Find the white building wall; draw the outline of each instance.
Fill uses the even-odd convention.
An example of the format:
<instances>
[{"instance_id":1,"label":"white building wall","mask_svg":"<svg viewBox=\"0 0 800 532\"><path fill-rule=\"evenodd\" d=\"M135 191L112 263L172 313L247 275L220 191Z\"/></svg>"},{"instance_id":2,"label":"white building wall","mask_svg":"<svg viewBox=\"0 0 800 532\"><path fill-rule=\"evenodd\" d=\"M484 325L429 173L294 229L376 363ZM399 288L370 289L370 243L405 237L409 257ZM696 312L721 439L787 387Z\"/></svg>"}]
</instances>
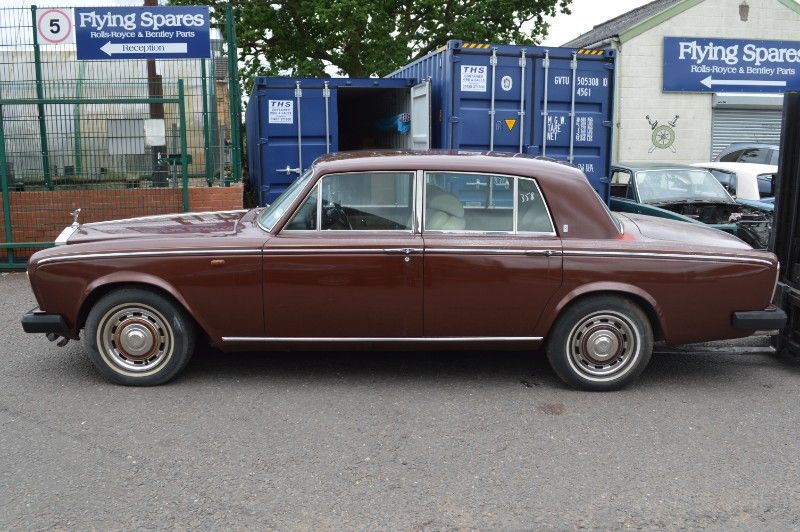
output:
<instances>
[{"instance_id":1,"label":"white building wall","mask_svg":"<svg viewBox=\"0 0 800 532\"><path fill-rule=\"evenodd\" d=\"M615 160L622 162L667 161L686 163L709 160L711 152L712 116L712 93L662 93L663 53L663 37L693 37L800 41L800 14L786 7L776 0L749 0L750 10L748 22L741 21L739 15L740 0L707 0L620 45L618 81L617 118L615 141ZM677 114L675 152L668 149L656 149L650 152L652 131L646 115L662 124L672 121Z\"/></svg>"}]
</instances>

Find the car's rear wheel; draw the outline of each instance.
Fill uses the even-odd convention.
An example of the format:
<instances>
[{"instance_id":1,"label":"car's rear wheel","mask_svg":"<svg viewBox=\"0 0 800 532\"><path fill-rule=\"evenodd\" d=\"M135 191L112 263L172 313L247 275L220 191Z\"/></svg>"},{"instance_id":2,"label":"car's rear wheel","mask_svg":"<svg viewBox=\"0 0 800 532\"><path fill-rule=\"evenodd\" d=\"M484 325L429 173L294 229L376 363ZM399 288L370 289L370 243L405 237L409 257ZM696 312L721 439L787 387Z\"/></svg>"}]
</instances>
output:
<instances>
[{"instance_id":1,"label":"car's rear wheel","mask_svg":"<svg viewBox=\"0 0 800 532\"><path fill-rule=\"evenodd\" d=\"M554 325L547 344L547 356L555 372L568 384L578 389L602 391L619 389L634 381L646 367L651 357L653 345L652 327L647 316L636 304L622 297L610 296L597 296L580 300L565 310Z\"/></svg>"},{"instance_id":2,"label":"car's rear wheel","mask_svg":"<svg viewBox=\"0 0 800 532\"><path fill-rule=\"evenodd\" d=\"M85 336L89 358L105 377L119 384L147 386L161 384L173 378L185 367L192 355L195 337L193 324L183 309L162 295L147 290L127 288L114 291L104 296L91 309L86 319Z\"/></svg>"}]
</instances>

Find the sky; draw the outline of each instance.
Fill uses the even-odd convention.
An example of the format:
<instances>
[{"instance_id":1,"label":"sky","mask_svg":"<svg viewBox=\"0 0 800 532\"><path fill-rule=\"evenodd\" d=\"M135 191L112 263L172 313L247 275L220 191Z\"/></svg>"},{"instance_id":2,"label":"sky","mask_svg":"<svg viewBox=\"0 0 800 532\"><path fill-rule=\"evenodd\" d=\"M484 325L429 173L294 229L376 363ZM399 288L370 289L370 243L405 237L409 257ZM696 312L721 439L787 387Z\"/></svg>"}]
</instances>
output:
<instances>
[{"instance_id":1,"label":"sky","mask_svg":"<svg viewBox=\"0 0 800 532\"><path fill-rule=\"evenodd\" d=\"M651 0L573 0L571 6L572 15L562 14L548 20L550 24L549 36L543 40L542 44L546 46L559 46L602 23L649 2Z\"/></svg>"}]
</instances>

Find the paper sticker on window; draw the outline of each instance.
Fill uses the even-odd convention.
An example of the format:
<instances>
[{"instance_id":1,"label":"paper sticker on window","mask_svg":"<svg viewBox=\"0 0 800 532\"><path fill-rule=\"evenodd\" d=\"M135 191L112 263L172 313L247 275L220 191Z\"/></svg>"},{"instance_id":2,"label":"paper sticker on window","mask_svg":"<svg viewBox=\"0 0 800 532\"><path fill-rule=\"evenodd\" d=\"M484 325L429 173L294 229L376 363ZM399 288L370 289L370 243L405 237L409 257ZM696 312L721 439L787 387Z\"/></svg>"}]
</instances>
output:
<instances>
[{"instance_id":1,"label":"paper sticker on window","mask_svg":"<svg viewBox=\"0 0 800 532\"><path fill-rule=\"evenodd\" d=\"M293 124L293 100L268 100L268 123L273 124Z\"/></svg>"},{"instance_id":2,"label":"paper sticker on window","mask_svg":"<svg viewBox=\"0 0 800 532\"><path fill-rule=\"evenodd\" d=\"M460 90L463 92L486 92L487 88L487 66L467 65L461 65L461 81Z\"/></svg>"}]
</instances>

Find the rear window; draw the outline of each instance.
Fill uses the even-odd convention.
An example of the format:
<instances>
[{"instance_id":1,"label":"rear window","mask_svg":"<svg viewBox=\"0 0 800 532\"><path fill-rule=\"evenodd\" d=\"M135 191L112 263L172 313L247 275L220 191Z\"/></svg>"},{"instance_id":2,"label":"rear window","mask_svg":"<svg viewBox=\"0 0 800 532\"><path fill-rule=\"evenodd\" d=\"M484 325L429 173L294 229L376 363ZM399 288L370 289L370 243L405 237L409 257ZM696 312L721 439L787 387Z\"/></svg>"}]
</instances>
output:
<instances>
[{"instance_id":1,"label":"rear window","mask_svg":"<svg viewBox=\"0 0 800 532\"><path fill-rule=\"evenodd\" d=\"M722 156L719 160L722 162L736 162L738 161L740 156L743 152L745 150L736 150L738 151L731 152Z\"/></svg>"}]
</instances>

